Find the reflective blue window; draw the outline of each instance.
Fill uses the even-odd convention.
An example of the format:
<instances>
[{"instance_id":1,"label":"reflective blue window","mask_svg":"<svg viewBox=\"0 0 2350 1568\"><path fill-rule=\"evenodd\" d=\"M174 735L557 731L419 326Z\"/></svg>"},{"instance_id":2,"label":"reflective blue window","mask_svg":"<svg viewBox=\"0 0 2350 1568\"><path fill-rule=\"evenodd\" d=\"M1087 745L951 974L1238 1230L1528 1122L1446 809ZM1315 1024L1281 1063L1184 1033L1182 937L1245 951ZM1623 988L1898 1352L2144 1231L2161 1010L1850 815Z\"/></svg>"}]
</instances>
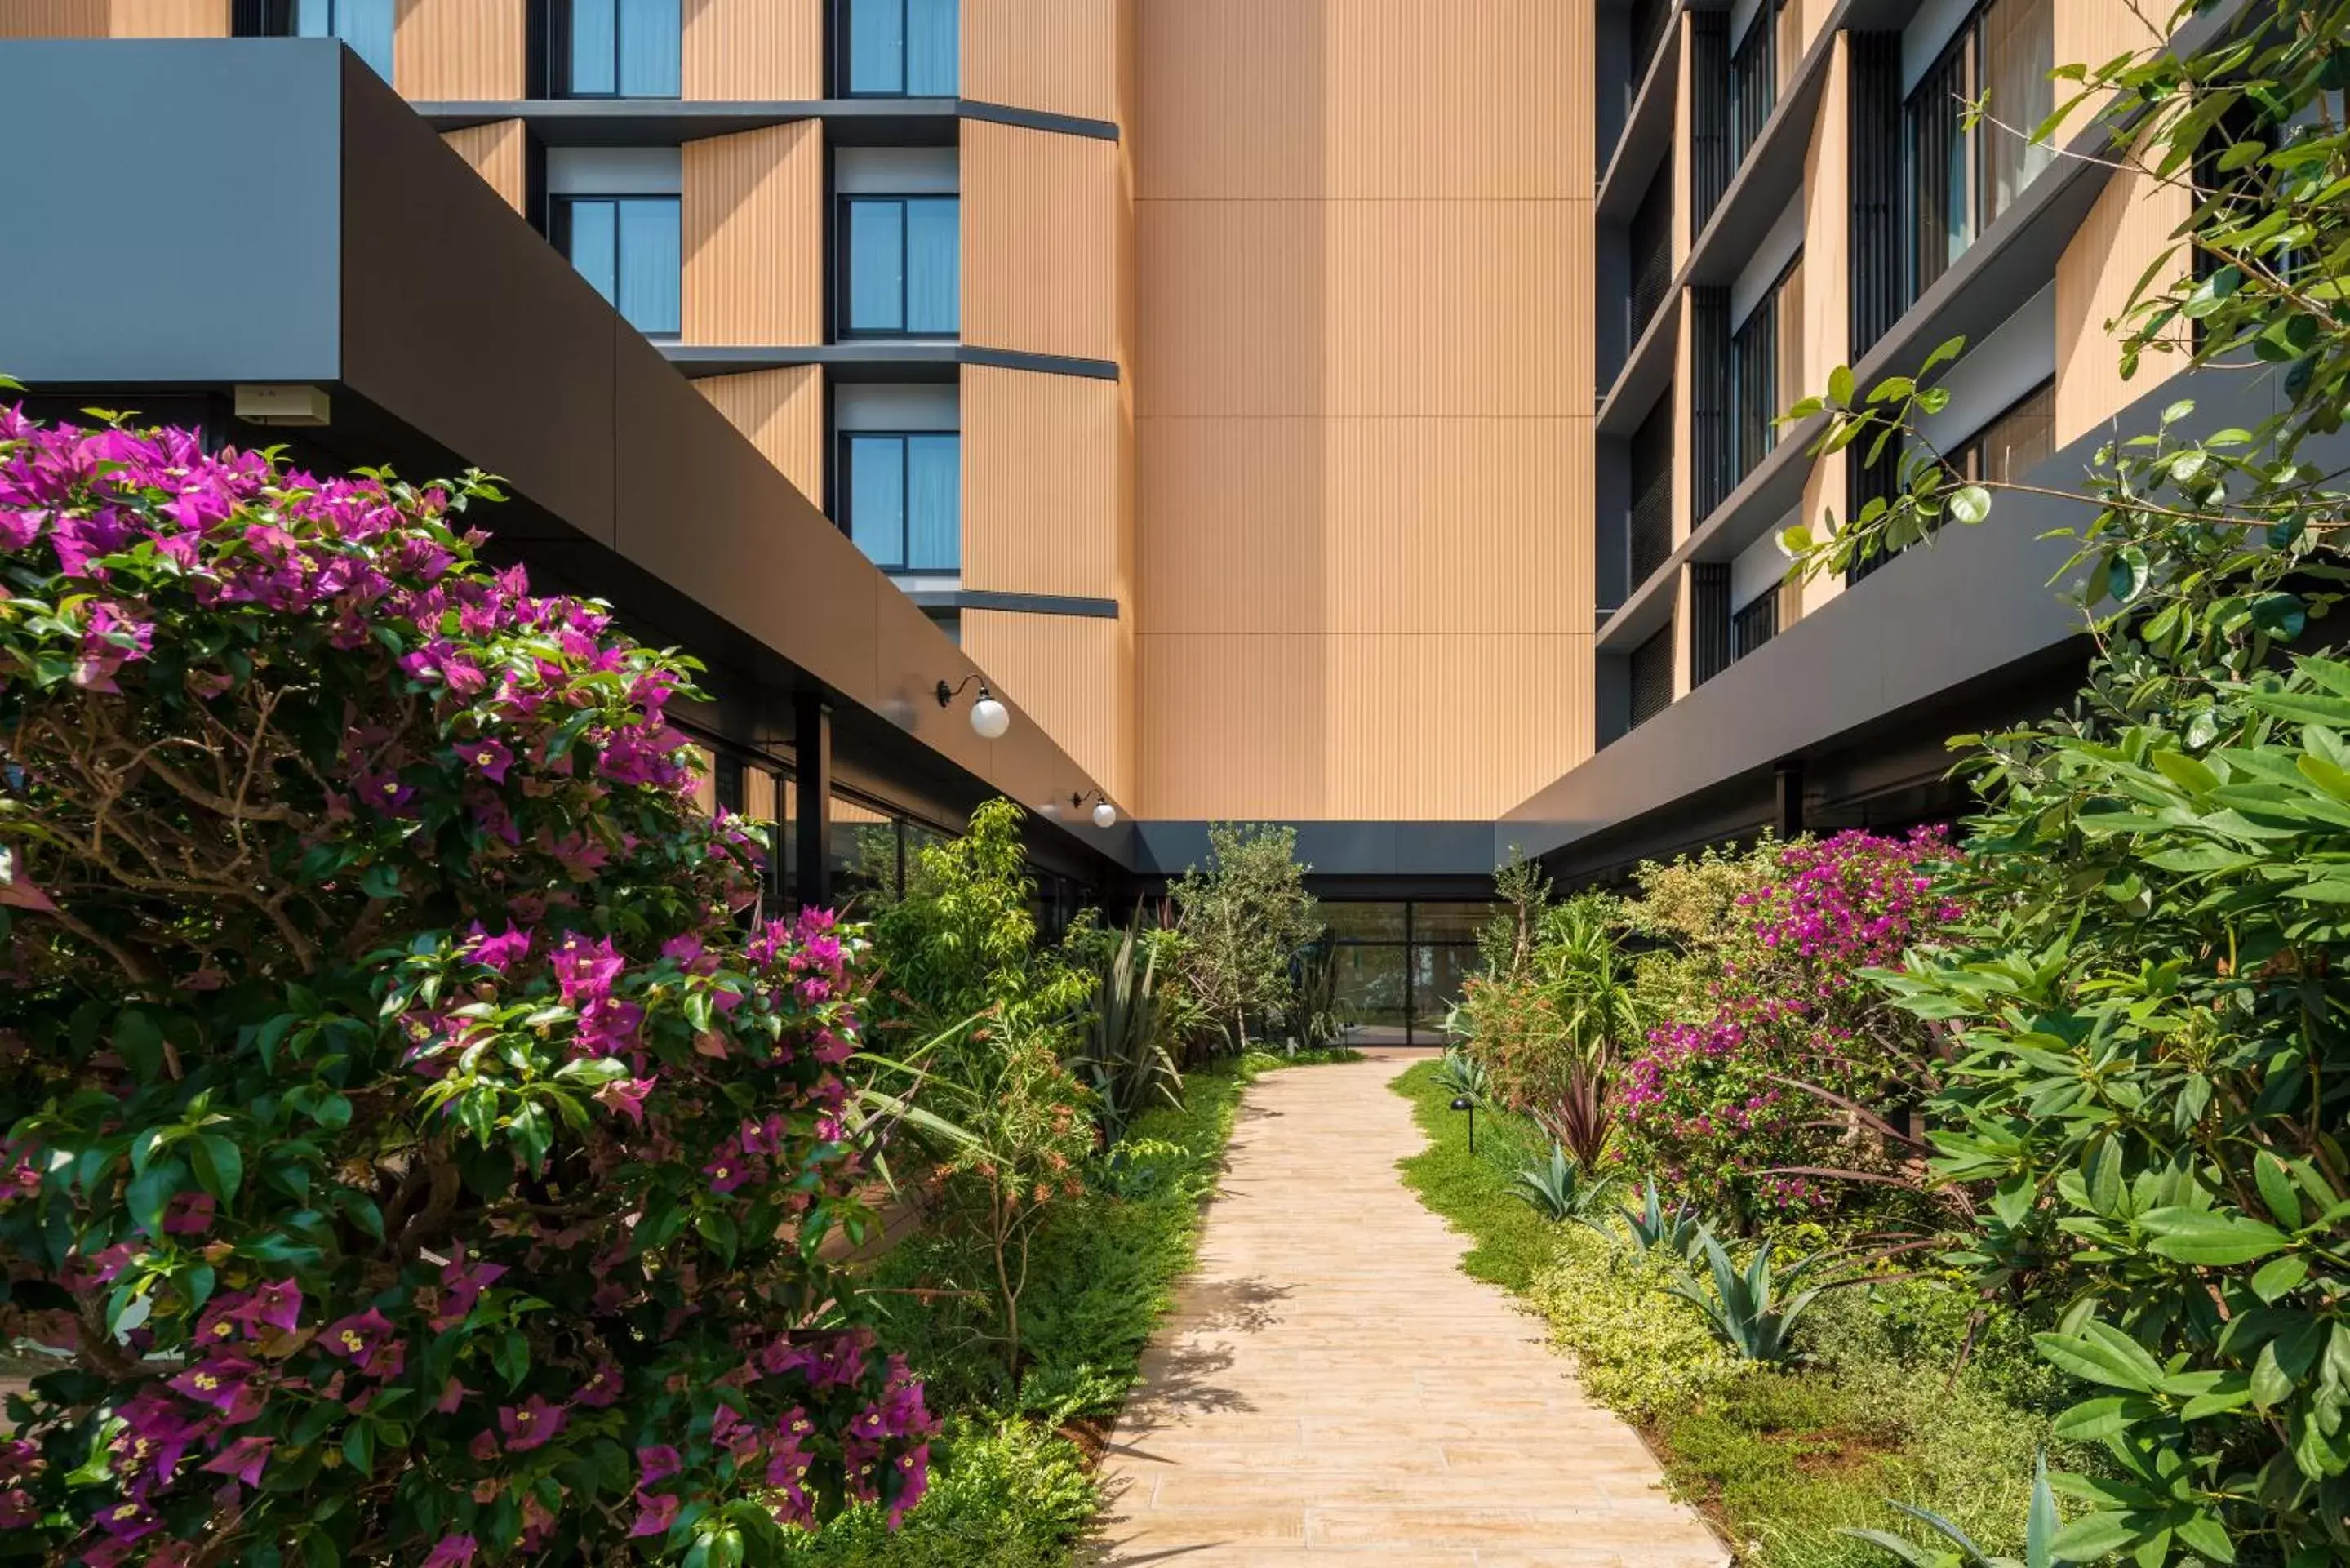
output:
<instances>
[{"instance_id":1,"label":"reflective blue window","mask_svg":"<svg viewBox=\"0 0 2350 1568\"><path fill-rule=\"evenodd\" d=\"M580 273L640 331L650 337L676 336L681 329L681 221L679 198L667 196L559 198L555 206L555 240Z\"/></svg>"},{"instance_id":2,"label":"reflective blue window","mask_svg":"<svg viewBox=\"0 0 2350 1568\"><path fill-rule=\"evenodd\" d=\"M677 98L681 92L681 22L680 0L570 0L556 6L553 42L557 94L570 97Z\"/></svg>"},{"instance_id":3,"label":"reflective blue window","mask_svg":"<svg viewBox=\"0 0 2350 1568\"><path fill-rule=\"evenodd\" d=\"M960 332L959 197L866 197L844 198L843 236L846 286L845 331L850 335L953 336Z\"/></svg>"},{"instance_id":4,"label":"reflective blue window","mask_svg":"<svg viewBox=\"0 0 2350 1568\"><path fill-rule=\"evenodd\" d=\"M841 0L840 36L844 42L842 72L845 96L951 97L958 93L959 71L958 0Z\"/></svg>"},{"instance_id":5,"label":"reflective blue window","mask_svg":"<svg viewBox=\"0 0 2350 1568\"><path fill-rule=\"evenodd\" d=\"M389 83L393 76L394 0L297 0L294 31L299 36L339 38Z\"/></svg>"},{"instance_id":6,"label":"reflective blue window","mask_svg":"<svg viewBox=\"0 0 2350 1568\"><path fill-rule=\"evenodd\" d=\"M876 565L896 571L955 571L960 569L960 435L956 433L857 433L843 437L843 521L853 540Z\"/></svg>"}]
</instances>

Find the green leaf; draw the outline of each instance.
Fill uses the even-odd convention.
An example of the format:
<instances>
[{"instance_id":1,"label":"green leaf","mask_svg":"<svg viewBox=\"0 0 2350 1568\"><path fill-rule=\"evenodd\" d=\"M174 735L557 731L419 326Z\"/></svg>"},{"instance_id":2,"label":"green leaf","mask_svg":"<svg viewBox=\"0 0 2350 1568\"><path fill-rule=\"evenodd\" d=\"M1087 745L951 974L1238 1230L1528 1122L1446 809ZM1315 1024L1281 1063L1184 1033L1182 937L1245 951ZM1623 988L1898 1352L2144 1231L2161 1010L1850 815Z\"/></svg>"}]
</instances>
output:
<instances>
[{"instance_id":1,"label":"green leaf","mask_svg":"<svg viewBox=\"0 0 2350 1568\"><path fill-rule=\"evenodd\" d=\"M2236 1551L2231 1538L2217 1517L2208 1512L2199 1512L2174 1527L2177 1540L2210 1561L2223 1565L2236 1563Z\"/></svg>"},{"instance_id":2,"label":"green leaf","mask_svg":"<svg viewBox=\"0 0 2350 1568\"><path fill-rule=\"evenodd\" d=\"M232 1200L242 1183L244 1156L236 1144L225 1137L206 1133L189 1140L188 1146L196 1179L203 1188L224 1204Z\"/></svg>"},{"instance_id":3,"label":"green leaf","mask_svg":"<svg viewBox=\"0 0 2350 1568\"><path fill-rule=\"evenodd\" d=\"M2307 1277L2309 1265L2299 1255L2288 1254L2272 1260L2256 1272L2251 1280L2251 1288L2263 1303L2272 1305L2301 1285Z\"/></svg>"},{"instance_id":4,"label":"green leaf","mask_svg":"<svg viewBox=\"0 0 2350 1568\"><path fill-rule=\"evenodd\" d=\"M140 1082L152 1084L165 1077L164 1039L158 1024L143 1011L127 1006L117 1014L112 1033L112 1042L116 1053Z\"/></svg>"},{"instance_id":5,"label":"green leaf","mask_svg":"<svg viewBox=\"0 0 2350 1568\"><path fill-rule=\"evenodd\" d=\"M2290 1247L2291 1238L2272 1226L2248 1218L2183 1208L2155 1209L2141 1216L2141 1223L2156 1236L2148 1249L2158 1255L2190 1264L2224 1267L2253 1262Z\"/></svg>"},{"instance_id":6,"label":"green leaf","mask_svg":"<svg viewBox=\"0 0 2350 1568\"><path fill-rule=\"evenodd\" d=\"M2303 1223L2303 1206L2291 1171L2281 1158L2272 1152L2264 1150L2256 1157L2254 1164L2256 1184L2272 1217L2280 1226L2289 1231L2299 1230ZM2303 757L2301 762L2304 768L2314 758Z\"/></svg>"},{"instance_id":7,"label":"green leaf","mask_svg":"<svg viewBox=\"0 0 2350 1568\"><path fill-rule=\"evenodd\" d=\"M132 1220L151 1236L161 1236L163 1214L172 1198L181 1190L189 1173L184 1162L175 1158L157 1160L131 1181L126 1196Z\"/></svg>"},{"instance_id":8,"label":"green leaf","mask_svg":"<svg viewBox=\"0 0 2350 1568\"><path fill-rule=\"evenodd\" d=\"M2131 1522L2130 1515L2101 1511L2080 1518L2061 1529L2051 1544L2051 1551L2058 1560L2077 1563L2092 1563L2130 1547L2148 1532Z\"/></svg>"},{"instance_id":9,"label":"green leaf","mask_svg":"<svg viewBox=\"0 0 2350 1568\"><path fill-rule=\"evenodd\" d=\"M2151 759L2157 770L2172 782L2194 795L2204 795L2220 787L2222 782L2218 774L2205 763L2180 752L2165 750L2156 752Z\"/></svg>"},{"instance_id":10,"label":"green leaf","mask_svg":"<svg viewBox=\"0 0 2350 1568\"><path fill-rule=\"evenodd\" d=\"M2123 1434L2137 1421L2156 1413L2157 1407L2142 1397L2116 1395L2099 1397L2073 1406L2055 1417L2051 1429L2055 1438L2073 1442L2097 1442Z\"/></svg>"},{"instance_id":11,"label":"green leaf","mask_svg":"<svg viewBox=\"0 0 2350 1568\"><path fill-rule=\"evenodd\" d=\"M2160 1383L2161 1366L2141 1347L2102 1323L2092 1320L2085 1324L2080 1336L2046 1333L2034 1334L2034 1342L2043 1357L2066 1371L2094 1383L2148 1394Z\"/></svg>"},{"instance_id":12,"label":"green leaf","mask_svg":"<svg viewBox=\"0 0 2350 1568\"><path fill-rule=\"evenodd\" d=\"M1852 402L1855 388L1855 378L1849 366L1840 365L1831 370L1828 389L1828 399L1832 404L1848 407Z\"/></svg>"},{"instance_id":13,"label":"green leaf","mask_svg":"<svg viewBox=\"0 0 2350 1568\"><path fill-rule=\"evenodd\" d=\"M1950 515L1960 523L1969 525L1980 524L1991 515L1992 502L1989 491L1981 485L1970 484L1960 488L1951 493L1948 502Z\"/></svg>"}]
</instances>

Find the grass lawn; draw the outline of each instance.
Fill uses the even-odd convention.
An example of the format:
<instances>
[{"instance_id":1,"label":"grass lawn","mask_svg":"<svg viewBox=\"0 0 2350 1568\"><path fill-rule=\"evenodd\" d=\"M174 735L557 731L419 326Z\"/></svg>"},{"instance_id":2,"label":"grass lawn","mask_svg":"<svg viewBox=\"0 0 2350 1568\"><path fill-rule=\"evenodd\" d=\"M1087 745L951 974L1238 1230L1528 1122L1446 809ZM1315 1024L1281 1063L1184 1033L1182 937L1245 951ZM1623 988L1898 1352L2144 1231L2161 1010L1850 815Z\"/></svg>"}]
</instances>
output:
<instances>
[{"instance_id":1,"label":"grass lawn","mask_svg":"<svg viewBox=\"0 0 2350 1568\"><path fill-rule=\"evenodd\" d=\"M1996 1321L1981 1333L1972 1356L1954 1377L1972 1300L1924 1280L1831 1292L1803 1324L1803 1361L1780 1370L1734 1361L1714 1343L1693 1307L1665 1293L1661 1270L1623 1257L1616 1244L1586 1227L1549 1223L1510 1191L1515 1172L1548 1152L1548 1143L1523 1119L1480 1110L1475 1154L1468 1149L1467 1122L1429 1064L1416 1064L1397 1079L1431 1147L1399 1162L1402 1178L1429 1208L1474 1240L1463 1265L1471 1274L1511 1289L1549 1321L1555 1343L1574 1356L1588 1392L1639 1427L1679 1493L1701 1508L1743 1563L1768 1568L1854 1568L1891 1563L1888 1555L1841 1532L1855 1526L1902 1531L1908 1523L1886 1501L1892 1498L1954 1518L1990 1552L2019 1552L2034 1450L2046 1440L2047 1413L2069 1401L2069 1392L2030 1353L2024 1324Z\"/></svg>"}]
</instances>

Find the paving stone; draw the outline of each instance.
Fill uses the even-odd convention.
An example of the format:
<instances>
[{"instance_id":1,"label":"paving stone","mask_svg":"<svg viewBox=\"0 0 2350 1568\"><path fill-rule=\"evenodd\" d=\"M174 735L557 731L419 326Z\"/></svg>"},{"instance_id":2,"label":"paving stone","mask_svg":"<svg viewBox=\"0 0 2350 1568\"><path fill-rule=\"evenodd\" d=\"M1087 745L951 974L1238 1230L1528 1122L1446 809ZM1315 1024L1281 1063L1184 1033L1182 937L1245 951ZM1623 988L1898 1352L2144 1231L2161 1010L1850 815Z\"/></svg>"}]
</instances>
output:
<instances>
[{"instance_id":1,"label":"paving stone","mask_svg":"<svg viewBox=\"0 0 2350 1568\"><path fill-rule=\"evenodd\" d=\"M1695 1512L1668 1497L1654 1459L1629 1427L1586 1398L1535 1321L1502 1293L1459 1272L1465 1244L1402 1186L1394 1163L1425 1143L1389 1082L1409 1062L1394 1058L1272 1074L1246 1090L1224 1177L1207 1214L1199 1262L1142 1361L1142 1381L1112 1437L1102 1470L1108 1499L1093 1560L1106 1568L1299 1568L1311 1563L1411 1563L1417 1568L1723 1568L1729 1553Z\"/></svg>"}]
</instances>

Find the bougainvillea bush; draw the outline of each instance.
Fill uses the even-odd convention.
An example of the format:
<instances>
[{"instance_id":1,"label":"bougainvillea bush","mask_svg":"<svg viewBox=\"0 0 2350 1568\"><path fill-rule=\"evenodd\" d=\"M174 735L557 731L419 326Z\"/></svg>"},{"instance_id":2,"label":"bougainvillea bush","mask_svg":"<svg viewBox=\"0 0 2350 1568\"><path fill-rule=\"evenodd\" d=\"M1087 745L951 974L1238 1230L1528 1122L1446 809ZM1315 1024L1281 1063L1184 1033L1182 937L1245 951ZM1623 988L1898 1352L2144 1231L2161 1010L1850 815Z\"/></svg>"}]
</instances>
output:
<instances>
[{"instance_id":1,"label":"bougainvillea bush","mask_svg":"<svg viewBox=\"0 0 2350 1568\"><path fill-rule=\"evenodd\" d=\"M900 1514L923 1490L930 1417L905 1366L878 1354L817 1259L827 1235L859 1222L840 1067L857 1048L867 954L825 916L756 921L757 851L747 826L696 812L685 745L663 716L692 666L618 638L594 605L532 595L521 571L492 571L462 518L488 485L414 488L380 475L323 480L173 431L50 428L0 410L0 1233L9 1333L47 1353L0 1447L0 1553L93 1564L681 1563L709 1568L775 1561L794 1523L861 1497Z\"/></svg>"},{"instance_id":2,"label":"bougainvillea bush","mask_svg":"<svg viewBox=\"0 0 2350 1568\"><path fill-rule=\"evenodd\" d=\"M1724 858L1648 874L1649 920L1685 921L1680 948L1653 967L1672 972L1649 989L1679 1006L1625 1066L1618 1091L1627 1158L1710 1213L1749 1220L1819 1214L1853 1200L1866 1187L1826 1172L1883 1173L1901 1158L1889 1116L1925 1092L1923 1026L1888 1007L1861 971L1898 963L1905 949L1948 927L1961 911L1934 888L1933 867L1953 853L1939 830L1896 839L1860 832L1762 848L1742 869Z\"/></svg>"}]
</instances>

